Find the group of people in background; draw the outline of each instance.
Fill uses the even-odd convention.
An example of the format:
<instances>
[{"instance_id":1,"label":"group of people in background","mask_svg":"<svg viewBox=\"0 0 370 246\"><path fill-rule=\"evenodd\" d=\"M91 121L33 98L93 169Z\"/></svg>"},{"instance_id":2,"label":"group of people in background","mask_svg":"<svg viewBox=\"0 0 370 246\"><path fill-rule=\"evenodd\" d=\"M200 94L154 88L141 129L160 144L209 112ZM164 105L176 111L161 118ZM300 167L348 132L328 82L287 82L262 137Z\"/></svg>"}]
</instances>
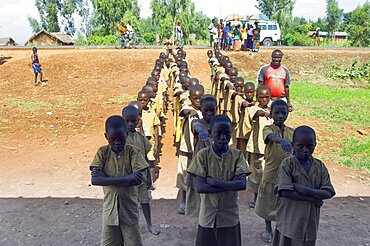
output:
<instances>
[{"instance_id":1,"label":"group of people in background","mask_svg":"<svg viewBox=\"0 0 370 246\"><path fill-rule=\"evenodd\" d=\"M247 51L258 52L260 45L260 34L261 30L257 21L253 23L243 23L243 24L239 21L226 21L226 25L221 18L218 24L214 18L212 21L208 28L210 32L210 46L216 48L217 46L220 50L231 51L229 50L238 51L243 50Z\"/></svg>"},{"instance_id":2,"label":"group of people in background","mask_svg":"<svg viewBox=\"0 0 370 246\"><path fill-rule=\"evenodd\" d=\"M316 145L316 135L314 130L306 125L294 129L284 124L293 108L289 94L290 79L288 70L281 65L283 54L280 50L273 51L271 63L260 68L257 87L253 82L245 82L228 56L222 54L219 46L207 52L210 69L211 90L208 94L200 82L190 71L185 49L165 53L161 52L148 79L138 94L137 101L130 102L122 111L122 115L111 116L106 120L104 133L109 145L99 148L90 166L92 184L103 186L104 196L103 208L102 245L143 246L139 229L138 204L141 205L149 232L157 236L160 232L151 224L150 191L155 189L154 182L158 179L159 145L171 103L174 122L174 143L177 149L178 163L176 186L179 190L180 203L177 209L178 214L198 218L198 226L195 245L200 246L216 245L235 246L242 245L238 203L238 191L247 189L254 193L254 198L248 205L266 222L262 240L277 246L315 245L321 208L324 199L329 199L335 195L328 171L323 163L312 156ZM271 224L272 220L277 222L273 233Z\"/></svg>"}]
</instances>

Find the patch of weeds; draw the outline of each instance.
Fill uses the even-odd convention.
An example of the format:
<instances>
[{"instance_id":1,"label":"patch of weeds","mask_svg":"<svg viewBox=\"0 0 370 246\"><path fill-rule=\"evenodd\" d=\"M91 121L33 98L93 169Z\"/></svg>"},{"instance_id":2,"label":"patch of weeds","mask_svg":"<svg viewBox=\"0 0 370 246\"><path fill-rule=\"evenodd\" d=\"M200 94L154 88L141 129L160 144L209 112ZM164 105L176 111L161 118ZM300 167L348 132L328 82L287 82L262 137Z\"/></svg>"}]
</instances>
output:
<instances>
[{"instance_id":1,"label":"patch of weeds","mask_svg":"<svg viewBox=\"0 0 370 246\"><path fill-rule=\"evenodd\" d=\"M44 109L48 109L52 108L52 104L50 102L46 101L38 101L34 102L32 101L28 101L20 100L12 98L8 98L4 100L5 102L5 107L14 108L14 107L18 108L23 111L34 111Z\"/></svg>"},{"instance_id":2,"label":"patch of weeds","mask_svg":"<svg viewBox=\"0 0 370 246\"><path fill-rule=\"evenodd\" d=\"M136 96L127 94L123 94L119 97L115 98L111 98L109 101L109 103L114 104L121 104L125 102L130 101L136 100Z\"/></svg>"},{"instance_id":3,"label":"patch of weeds","mask_svg":"<svg viewBox=\"0 0 370 246\"><path fill-rule=\"evenodd\" d=\"M360 64L358 59L355 59L353 63L352 63L350 67L334 66L326 72L326 76L332 79L339 79L362 80L366 80L370 82L370 63L369 61L362 64Z\"/></svg>"}]
</instances>

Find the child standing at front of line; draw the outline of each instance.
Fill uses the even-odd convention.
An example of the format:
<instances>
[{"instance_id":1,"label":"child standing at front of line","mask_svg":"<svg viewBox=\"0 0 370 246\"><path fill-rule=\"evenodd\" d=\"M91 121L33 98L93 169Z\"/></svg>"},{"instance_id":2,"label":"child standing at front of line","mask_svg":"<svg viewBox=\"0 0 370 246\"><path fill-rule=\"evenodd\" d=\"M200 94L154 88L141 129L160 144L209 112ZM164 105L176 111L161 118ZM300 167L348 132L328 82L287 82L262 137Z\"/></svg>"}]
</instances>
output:
<instances>
[{"instance_id":1,"label":"child standing at front of line","mask_svg":"<svg viewBox=\"0 0 370 246\"><path fill-rule=\"evenodd\" d=\"M194 147L194 137L191 128L192 121L195 119L201 119L203 118L202 114L200 110L200 102L201 98L204 94L204 87L200 85L195 85L190 90L190 95L191 105L184 105L181 110L179 116L183 118L182 131L179 150L178 170L177 175L176 186L179 190L181 200L180 205L178 209L178 213L182 215L185 214L186 204L186 189L185 178L187 170L192 160Z\"/></svg>"},{"instance_id":2,"label":"child standing at front of line","mask_svg":"<svg viewBox=\"0 0 370 246\"><path fill-rule=\"evenodd\" d=\"M37 52L37 48L35 47L32 48L33 53L31 57L32 63L32 68L34 72L35 77L34 81L34 85L37 86L38 84L37 79L39 73L40 75L40 81L41 85L43 85L42 74L41 64L40 64Z\"/></svg>"},{"instance_id":3,"label":"child standing at front of line","mask_svg":"<svg viewBox=\"0 0 370 246\"><path fill-rule=\"evenodd\" d=\"M105 137L108 141L109 145L105 146L99 148L90 166L91 174L91 181L92 185L103 186L104 197L103 204L103 217L101 245L105 246L114 245L143 246L139 229L138 200L138 191L137 186L146 181L143 174L148 167L148 164L141 153L139 148L131 145L126 145L128 131L124 119L120 116L111 116L106 120L105 127Z\"/></svg>"},{"instance_id":4,"label":"child standing at front of line","mask_svg":"<svg viewBox=\"0 0 370 246\"><path fill-rule=\"evenodd\" d=\"M323 200L331 198L335 195L335 190L330 180L330 176L325 164L312 156L316 146L316 135L314 130L307 126L300 126L293 132L293 144L294 156L284 159L278 172L277 187L278 192L276 218L276 227L273 240L273 246L314 246L316 242L320 215L320 208L323 204Z\"/></svg>"},{"instance_id":5,"label":"child standing at front of line","mask_svg":"<svg viewBox=\"0 0 370 246\"><path fill-rule=\"evenodd\" d=\"M143 158L147 160L146 154L151 150L151 145L147 138L143 134L136 130L139 122L139 111L136 107L132 106L128 106L122 109L122 116L125 120L127 125L128 131L128 135L126 143L137 147L143 151L139 152L143 155ZM148 231L156 236L161 232L153 226L151 221L150 192L152 185L150 170L148 168L145 176L147 181L146 183L141 183L138 187L138 200L141 205L142 209L147 225Z\"/></svg>"},{"instance_id":6,"label":"child standing at front of line","mask_svg":"<svg viewBox=\"0 0 370 246\"><path fill-rule=\"evenodd\" d=\"M211 145L212 141L211 137L209 136L210 126L210 122L213 116L215 116L217 105L217 101L213 95L204 95L200 101L200 110L202 114L203 118L198 120L193 120L191 127L192 132L194 136L194 142L193 159L198 152L202 149L207 147ZM186 215L194 217L198 217L199 213L200 197L199 193L196 192L195 187L194 176L189 173L188 172L185 179L187 188L186 193Z\"/></svg>"},{"instance_id":7,"label":"child standing at front of line","mask_svg":"<svg viewBox=\"0 0 370 246\"><path fill-rule=\"evenodd\" d=\"M200 193L201 200L200 204L199 223L195 246L221 245L226 246L241 246L241 235L238 205L238 195L237 191L246 189L246 176L250 174L247 164L240 150L234 149L228 146L231 136L231 122L229 118L223 115L216 115L211 119L210 126L210 134L213 140L212 145L199 151L187 171L195 176L195 184L197 192Z\"/></svg>"},{"instance_id":8,"label":"child standing at front of line","mask_svg":"<svg viewBox=\"0 0 370 246\"><path fill-rule=\"evenodd\" d=\"M262 238L264 242L271 243L272 239L272 232L271 221L275 221L276 209L276 195L274 192L274 188L277 182L277 173L283 159L290 156L292 153L292 145L291 147L293 133L294 129L285 125L285 122L288 117L289 112L287 103L282 100L277 100L272 103L271 108L271 116L273 120L273 124L264 127L263 132L263 139L266 145L264 153L265 159L265 163L261 181L259 187L255 210L257 214L265 220L265 229Z\"/></svg>"},{"instance_id":9,"label":"child standing at front of line","mask_svg":"<svg viewBox=\"0 0 370 246\"><path fill-rule=\"evenodd\" d=\"M248 161L250 169L252 173L248 178L248 189L254 193L254 199L249 204L249 208L254 208L257 197L258 189L262 176L263 169L264 165L264 155L265 143L263 139L263 128L268 125L271 125L273 122L270 116L270 95L271 95L269 87L260 85L257 89L257 104L249 108L249 116L252 122L252 126L251 130L250 137L247 144L247 149Z\"/></svg>"}]
</instances>

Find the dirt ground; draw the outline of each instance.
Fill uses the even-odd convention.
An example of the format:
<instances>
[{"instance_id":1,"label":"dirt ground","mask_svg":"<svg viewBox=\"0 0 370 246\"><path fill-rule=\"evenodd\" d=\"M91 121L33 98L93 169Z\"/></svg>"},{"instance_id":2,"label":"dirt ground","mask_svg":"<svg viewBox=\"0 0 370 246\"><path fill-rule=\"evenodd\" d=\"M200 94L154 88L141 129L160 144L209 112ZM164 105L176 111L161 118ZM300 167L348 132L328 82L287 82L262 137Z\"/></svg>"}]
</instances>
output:
<instances>
[{"instance_id":1,"label":"dirt ground","mask_svg":"<svg viewBox=\"0 0 370 246\"><path fill-rule=\"evenodd\" d=\"M98 147L106 144L103 134L104 119L113 114L120 114L121 108L134 98L148 76L160 51L156 49L151 50L77 49L47 50L39 49L39 55L47 85L43 87L34 87L30 61L31 52L22 50L0 50L0 54L6 58L0 64L0 208L0 245L98 245L100 239L102 194L101 187L91 187L88 166ZM332 180L337 192L336 197L326 202L322 209L318 245L370 245L370 186L369 177L354 170L337 165L329 160L324 160L331 172ZM177 190L175 186L177 163L171 134L173 130L172 117L168 112L160 165L160 177L152 194L153 221L162 231L158 237L147 232L141 215L141 230L145 245L193 245L196 234L197 221L177 214ZM362 61L370 58L370 50L318 50L290 49L285 52L283 64L291 69L293 81L305 75L320 74L326 66L340 61L344 63L358 57ZM263 221L246 205L252 196L247 192L240 192L240 213L243 245L265 245L262 241ZM258 54L230 53L231 58L237 68L248 76L255 77L260 66L269 62L271 50L265 49ZM209 70L205 49L187 49L190 72L209 88ZM322 135L316 152L325 151L329 143L325 138L328 134L319 129L328 124L319 119L302 117L292 112L287 125L310 124Z\"/></svg>"}]
</instances>

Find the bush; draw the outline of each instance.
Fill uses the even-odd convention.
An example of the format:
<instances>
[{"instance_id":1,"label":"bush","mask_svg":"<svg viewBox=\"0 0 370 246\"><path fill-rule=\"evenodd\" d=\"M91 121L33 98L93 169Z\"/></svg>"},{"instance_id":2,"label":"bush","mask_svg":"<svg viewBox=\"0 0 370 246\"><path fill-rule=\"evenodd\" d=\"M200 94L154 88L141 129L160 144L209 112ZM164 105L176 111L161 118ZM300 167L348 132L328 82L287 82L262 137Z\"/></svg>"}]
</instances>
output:
<instances>
[{"instance_id":1,"label":"bush","mask_svg":"<svg viewBox=\"0 0 370 246\"><path fill-rule=\"evenodd\" d=\"M314 41L308 35L304 35L299 33L288 33L284 35L283 36L283 45L292 46L310 46L314 45Z\"/></svg>"},{"instance_id":2,"label":"bush","mask_svg":"<svg viewBox=\"0 0 370 246\"><path fill-rule=\"evenodd\" d=\"M155 43L156 40L155 35L154 33L144 33L143 36L143 38L147 44L151 45Z\"/></svg>"}]
</instances>

